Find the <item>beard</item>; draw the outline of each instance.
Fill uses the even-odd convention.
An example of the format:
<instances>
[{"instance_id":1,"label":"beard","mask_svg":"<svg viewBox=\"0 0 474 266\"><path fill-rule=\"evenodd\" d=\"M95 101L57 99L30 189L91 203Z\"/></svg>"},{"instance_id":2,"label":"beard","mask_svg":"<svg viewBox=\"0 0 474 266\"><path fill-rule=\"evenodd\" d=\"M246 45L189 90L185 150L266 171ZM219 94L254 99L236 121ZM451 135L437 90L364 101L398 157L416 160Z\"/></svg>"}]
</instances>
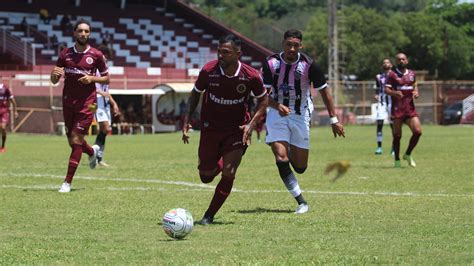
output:
<instances>
[{"instance_id":1,"label":"beard","mask_svg":"<svg viewBox=\"0 0 474 266\"><path fill-rule=\"evenodd\" d=\"M89 40L89 38L84 39L86 40L81 40L80 38L76 38L76 41L79 45L84 46L88 44Z\"/></svg>"},{"instance_id":2,"label":"beard","mask_svg":"<svg viewBox=\"0 0 474 266\"><path fill-rule=\"evenodd\" d=\"M397 67L397 68L401 69L405 69L407 66L407 64L400 63L402 64L398 64Z\"/></svg>"}]
</instances>

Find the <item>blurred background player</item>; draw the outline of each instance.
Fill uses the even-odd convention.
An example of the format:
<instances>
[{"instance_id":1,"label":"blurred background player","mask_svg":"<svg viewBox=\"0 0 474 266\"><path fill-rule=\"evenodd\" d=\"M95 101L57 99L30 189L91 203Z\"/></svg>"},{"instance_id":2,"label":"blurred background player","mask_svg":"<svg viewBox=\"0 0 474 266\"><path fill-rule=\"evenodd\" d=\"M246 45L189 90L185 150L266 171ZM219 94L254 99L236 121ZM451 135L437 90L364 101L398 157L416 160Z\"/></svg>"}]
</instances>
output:
<instances>
[{"instance_id":1,"label":"blurred background player","mask_svg":"<svg viewBox=\"0 0 474 266\"><path fill-rule=\"evenodd\" d=\"M213 223L214 217L231 192L237 169L246 150L249 136L261 115L265 112L268 100L267 92L264 88L259 72L251 67L239 61L241 53L241 40L230 33L219 40L218 51L218 60L210 61L202 68L188 101L188 114L184 117L183 134L182 139L185 144L189 142L188 130L190 129L190 120L200 100L200 94L203 94L201 109L201 135L199 147L199 163L198 168L202 183L210 183L222 171L222 177L216 187L214 195L208 208L203 217L198 223L204 225ZM258 100L258 106L255 114L251 120L247 104L252 92Z\"/></svg>"},{"instance_id":2,"label":"blurred background player","mask_svg":"<svg viewBox=\"0 0 474 266\"><path fill-rule=\"evenodd\" d=\"M314 108L311 97L311 85L319 91L328 111L334 136L344 136L344 128L337 118L332 98L323 73L317 64L308 56L300 52L303 37L300 31L291 29L285 32L283 42L283 52L269 56L263 66L263 76L265 87L271 90L269 101L269 108L266 121L267 134L266 143L271 145L280 177L291 194L296 200L298 204L295 213L299 214L308 212L309 207L303 196L297 180L291 168L289 163L298 174L304 173L307 167L309 150L311 114Z\"/></svg>"},{"instance_id":3,"label":"blurred background player","mask_svg":"<svg viewBox=\"0 0 474 266\"><path fill-rule=\"evenodd\" d=\"M13 95L7 85L1 82L1 76L0 78L0 129L2 136L2 144L0 148L0 153L6 152L6 147L5 149L7 134L7 126L10 121L10 103L13 107L14 118L18 117L17 107L16 102Z\"/></svg>"},{"instance_id":4,"label":"blurred background player","mask_svg":"<svg viewBox=\"0 0 474 266\"><path fill-rule=\"evenodd\" d=\"M112 120L110 107L112 107L113 112L114 116L119 116L120 112L119 108L109 91L109 84L96 83L97 95L97 110L95 114L96 121L99 125L99 130L98 134L96 138L95 145L98 145L100 148L97 155L98 165L105 167L108 167L109 165L103 161L103 156L105 148L106 137L109 131ZM109 60L109 55L108 51L99 50L103 53L107 60ZM99 70L96 75L100 77Z\"/></svg>"},{"instance_id":5,"label":"blurred background player","mask_svg":"<svg viewBox=\"0 0 474 266\"><path fill-rule=\"evenodd\" d=\"M422 134L421 123L418 117L414 103L414 99L418 98L419 94L414 71L407 69L408 60L405 54L401 53L396 55L396 62L397 66L394 71L390 72L385 87L385 92L392 97L392 106L391 115L393 123L393 145L395 161L394 166L396 169L401 167L399 154L400 152L400 143L402 132L402 128L403 122L407 124L412 132L408 147L403 157L411 167L415 167L416 164L411 154L418 142Z\"/></svg>"},{"instance_id":6,"label":"blurred background player","mask_svg":"<svg viewBox=\"0 0 474 266\"><path fill-rule=\"evenodd\" d=\"M377 148L375 152L376 155L381 155L383 152L382 148L383 134L383 127L385 119L389 118L391 130L393 126L390 116L391 104L392 101L390 96L385 93L385 85L389 74L392 68L392 64L390 59L383 59L382 67L383 71L381 73L377 74L375 79L376 83L376 93L374 96L377 102L376 115L376 128L377 144Z\"/></svg>"},{"instance_id":7,"label":"blurred background player","mask_svg":"<svg viewBox=\"0 0 474 266\"><path fill-rule=\"evenodd\" d=\"M63 113L66 129L66 133L71 150L69 160L67 173L64 182L58 192L66 193L71 191L71 184L83 152L89 156L89 165L92 170L97 166L97 154L100 148L95 145L92 147L88 145L84 138L93 120L97 105L96 88L95 83L108 84L109 82L108 70L105 58L100 51L88 45L89 39L91 32L90 24L83 20L79 20L74 27L74 34L75 42L74 46L63 50L59 55L56 65L52 71L50 79L53 84L58 83L61 76L65 77L63 92ZM94 76L98 70L101 77Z\"/></svg>"}]
</instances>

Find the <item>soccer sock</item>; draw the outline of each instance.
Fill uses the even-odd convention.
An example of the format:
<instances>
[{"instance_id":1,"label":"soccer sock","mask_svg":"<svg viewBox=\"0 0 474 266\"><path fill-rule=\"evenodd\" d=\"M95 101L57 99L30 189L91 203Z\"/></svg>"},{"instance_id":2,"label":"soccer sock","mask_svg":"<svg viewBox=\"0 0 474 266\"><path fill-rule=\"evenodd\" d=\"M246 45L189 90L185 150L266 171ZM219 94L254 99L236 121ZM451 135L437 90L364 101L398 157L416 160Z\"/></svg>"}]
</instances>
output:
<instances>
[{"instance_id":1,"label":"soccer sock","mask_svg":"<svg viewBox=\"0 0 474 266\"><path fill-rule=\"evenodd\" d=\"M400 142L401 136L397 136L395 135L394 134L393 139L392 148L393 146L395 160L400 160L399 151L400 153Z\"/></svg>"},{"instance_id":2,"label":"soccer sock","mask_svg":"<svg viewBox=\"0 0 474 266\"><path fill-rule=\"evenodd\" d=\"M289 163L289 161L278 161L276 162L279 172L280 176L285 185L287 189L291 194L297 200L298 204L305 203L306 203L301 193L301 189L300 188L297 180L294 174L291 170Z\"/></svg>"},{"instance_id":3,"label":"soccer sock","mask_svg":"<svg viewBox=\"0 0 474 266\"><path fill-rule=\"evenodd\" d=\"M105 133L101 132L99 132L96 138L95 144L99 146L100 148L97 156L99 163L102 159L105 148L106 136L107 136Z\"/></svg>"},{"instance_id":4,"label":"soccer sock","mask_svg":"<svg viewBox=\"0 0 474 266\"><path fill-rule=\"evenodd\" d=\"M72 183L72 180L80 161L82 156L83 148L82 146L77 144L73 144L72 147L71 155L70 155L67 173L65 180L68 184Z\"/></svg>"},{"instance_id":5,"label":"soccer sock","mask_svg":"<svg viewBox=\"0 0 474 266\"><path fill-rule=\"evenodd\" d=\"M88 155L91 156L94 154L94 151L92 147L88 145L86 141L84 140L82 144L82 151Z\"/></svg>"},{"instance_id":6,"label":"soccer sock","mask_svg":"<svg viewBox=\"0 0 474 266\"><path fill-rule=\"evenodd\" d=\"M235 178L231 177L222 176L221 180L220 181L216 187L215 192L208 209L205 213L204 217L214 217L214 216L218 211L225 201L231 192L233 185L234 179Z\"/></svg>"},{"instance_id":7,"label":"soccer sock","mask_svg":"<svg viewBox=\"0 0 474 266\"><path fill-rule=\"evenodd\" d=\"M377 143L378 147L382 147L383 135L382 129L383 127L383 120L377 120Z\"/></svg>"},{"instance_id":8,"label":"soccer sock","mask_svg":"<svg viewBox=\"0 0 474 266\"><path fill-rule=\"evenodd\" d=\"M408 147L405 154L407 155L411 155L412 150L414 149L418 142L421 135L420 133L414 133L411 137L409 142L409 146Z\"/></svg>"},{"instance_id":9,"label":"soccer sock","mask_svg":"<svg viewBox=\"0 0 474 266\"><path fill-rule=\"evenodd\" d=\"M0 147L4 148L6 143L6 134L5 130L2 130L2 146Z\"/></svg>"}]
</instances>

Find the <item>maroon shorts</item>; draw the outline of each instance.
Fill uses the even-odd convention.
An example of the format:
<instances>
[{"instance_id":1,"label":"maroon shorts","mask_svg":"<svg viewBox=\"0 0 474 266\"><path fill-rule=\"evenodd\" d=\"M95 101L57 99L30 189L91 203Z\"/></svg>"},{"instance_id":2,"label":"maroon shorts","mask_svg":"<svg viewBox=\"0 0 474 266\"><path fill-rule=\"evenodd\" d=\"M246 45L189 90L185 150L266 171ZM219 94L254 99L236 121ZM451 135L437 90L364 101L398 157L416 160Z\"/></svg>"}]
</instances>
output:
<instances>
[{"instance_id":1,"label":"maroon shorts","mask_svg":"<svg viewBox=\"0 0 474 266\"><path fill-rule=\"evenodd\" d=\"M0 123L3 124L9 124L10 120L10 115L9 111L5 111L7 112L0 112Z\"/></svg>"},{"instance_id":2,"label":"maroon shorts","mask_svg":"<svg viewBox=\"0 0 474 266\"><path fill-rule=\"evenodd\" d=\"M400 119L403 121L410 118L418 116L414 103L412 96L411 95L409 96L404 96L401 100L395 101L392 102L392 109L391 116L392 120L395 119Z\"/></svg>"},{"instance_id":3,"label":"maroon shorts","mask_svg":"<svg viewBox=\"0 0 474 266\"><path fill-rule=\"evenodd\" d=\"M239 129L222 131L206 130L201 130L200 142L199 149L199 162L198 169L204 171L208 171L212 170L216 168L219 160L225 154L235 150L242 149L244 153L247 147L247 145L242 144L243 131Z\"/></svg>"},{"instance_id":4,"label":"maroon shorts","mask_svg":"<svg viewBox=\"0 0 474 266\"><path fill-rule=\"evenodd\" d=\"M69 138L71 136L71 132L75 131L76 132L85 135L87 134L94 117L94 113L92 108L89 104L79 103L71 104L67 103L63 103L63 113L66 130L66 134Z\"/></svg>"}]
</instances>

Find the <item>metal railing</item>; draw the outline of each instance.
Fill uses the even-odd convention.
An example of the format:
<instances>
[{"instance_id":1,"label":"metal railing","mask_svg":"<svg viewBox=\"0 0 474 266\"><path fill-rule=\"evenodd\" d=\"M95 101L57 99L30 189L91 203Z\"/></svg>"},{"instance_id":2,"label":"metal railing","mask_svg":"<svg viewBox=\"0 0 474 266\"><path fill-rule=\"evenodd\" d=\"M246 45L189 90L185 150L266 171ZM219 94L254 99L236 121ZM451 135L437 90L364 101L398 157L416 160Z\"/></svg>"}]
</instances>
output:
<instances>
[{"instance_id":1,"label":"metal railing","mask_svg":"<svg viewBox=\"0 0 474 266\"><path fill-rule=\"evenodd\" d=\"M34 46L18 37L11 34L10 31L3 27L4 28L0 28L0 45L2 46L2 50L4 54L8 52L16 56L17 57L22 59L24 65L36 65L36 54Z\"/></svg>"}]
</instances>

